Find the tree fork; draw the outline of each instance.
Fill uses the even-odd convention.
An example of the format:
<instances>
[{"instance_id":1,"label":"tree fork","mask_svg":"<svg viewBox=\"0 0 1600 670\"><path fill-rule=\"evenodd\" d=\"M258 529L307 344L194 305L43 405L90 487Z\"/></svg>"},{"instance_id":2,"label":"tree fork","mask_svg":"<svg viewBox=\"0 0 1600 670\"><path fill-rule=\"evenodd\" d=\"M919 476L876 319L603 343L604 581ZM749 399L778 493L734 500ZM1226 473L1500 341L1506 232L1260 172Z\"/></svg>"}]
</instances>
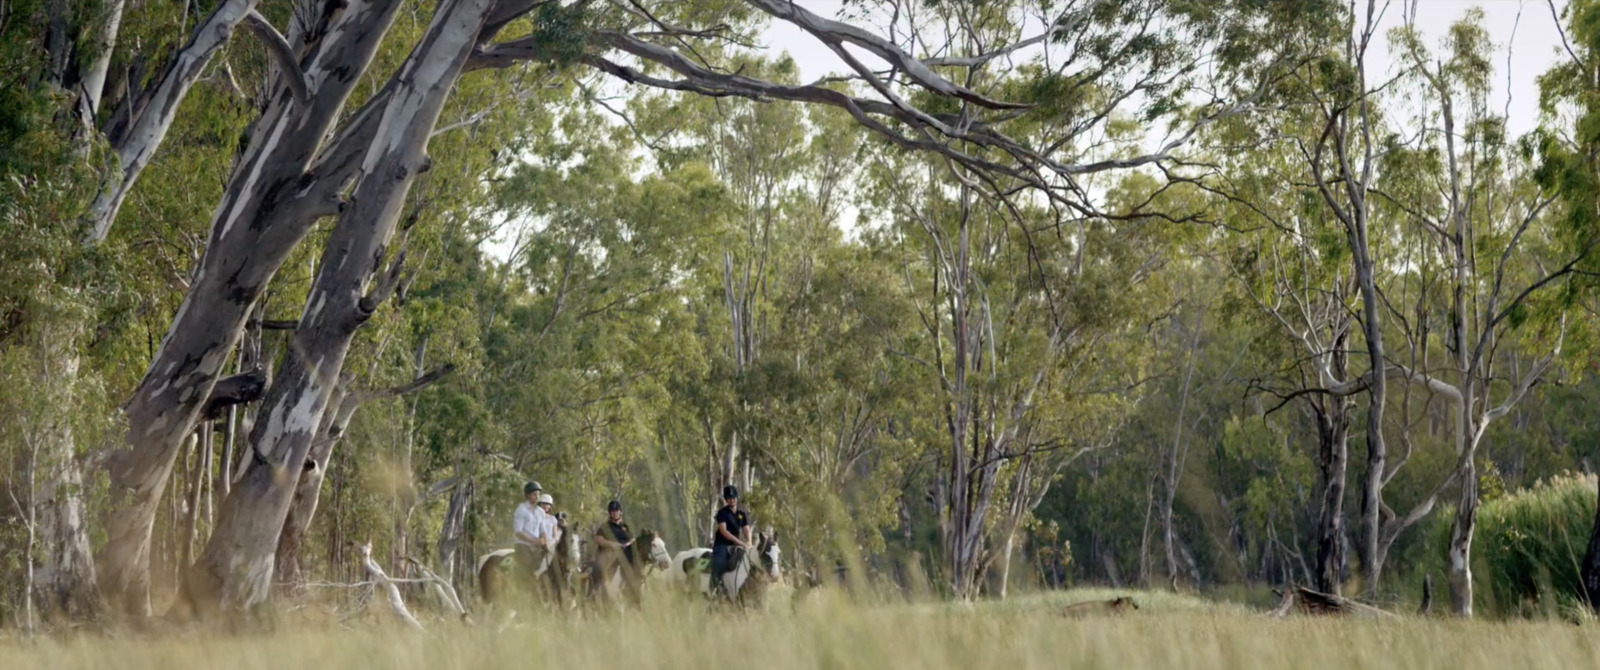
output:
<instances>
[{"instance_id":1,"label":"tree fork","mask_svg":"<svg viewBox=\"0 0 1600 670\"><path fill-rule=\"evenodd\" d=\"M490 0L446 0L435 9L435 20L390 85L391 93L380 113L382 134L375 136L361 161L361 173L347 208L330 236L287 363L270 391L251 439L252 459L242 480L230 493L206 550L183 580L183 597L197 612L249 610L269 598L277 546L300 478L288 473L300 471L308 457L356 331L397 288L400 262L396 262L371 295L361 293L383 258L411 185L427 164L425 149L442 107L479 38L493 4Z\"/></svg>"}]
</instances>

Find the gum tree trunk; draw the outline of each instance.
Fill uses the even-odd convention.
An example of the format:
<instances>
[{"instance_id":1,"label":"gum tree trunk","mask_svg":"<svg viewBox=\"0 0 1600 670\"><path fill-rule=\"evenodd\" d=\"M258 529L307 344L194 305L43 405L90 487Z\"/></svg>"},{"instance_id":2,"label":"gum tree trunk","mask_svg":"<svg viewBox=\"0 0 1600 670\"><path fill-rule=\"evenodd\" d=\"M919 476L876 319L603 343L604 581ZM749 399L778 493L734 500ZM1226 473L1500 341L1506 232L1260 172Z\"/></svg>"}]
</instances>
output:
<instances>
[{"instance_id":1,"label":"gum tree trunk","mask_svg":"<svg viewBox=\"0 0 1600 670\"><path fill-rule=\"evenodd\" d=\"M76 444L71 422L77 406L74 386L78 376L79 357L75 349L78 339L70 327L42 332L39 344L41 376L34 390L43 395L47 413L34 422L40 446L32 476L36 485L31 501L34 516L33 540L41 546L44 565L34 576L34 587L40 596L44 616L49 619L86 620L96 618L103 610L91 553L83 499L84 482L76 454Z\"/></svg>"},{"instance_id":2,"label":"gum tree trunk","mask_svg":"<svg viewBox=\"0 0 1600 670\"><path fill-rule=\"evenodd\" d=\"M1315 589L1323 593L1342 595L1342 569L1345 563L1343 538L1345 530L1343 505L1346 488L1348 461L1348 433L1350 402L1344 398L1329 398L1316 413L1319 447L1319 459L1322 496L1315 533L1316 549L1313 583Z\"/></svg>"},{"instance_id":3,"label":"gum tree trunk","mask_svg":"<svg viewBox=\"0 0 1600 670\"><path fill-rule=\"evenodd\" d=\"M124 611L137 616L149 616L149 562L151 534L156 511L184 436L188 433L264 286L318 218L338 208L335 196L360 159L351 148L376 131L376 119L358 114L349 137L341 138L319 157L318 151L350 92L364 72L400 4L395 0L354 1L341 13L298 38L312 51L305 71L316 86L307 102L298 104L282 85L251 129L247 153L239 158L213 220L210 238L198 274L146 374L124 411L130 427L123 448L109 459L112 500L107 542L96 557L105 596ZM313 162L323 168L314 180L306 180Z\"/></svg>"},{"instance_id":4,"label":"gum tree trunk","mask_svg":"<svg viewBox=\"0 0 1600 670\"><path fill-rule=\"evenodd\" d=\"M326 407L336 387L348 349L356 331L396 287L399 261L373 294L363 295L364 288L380 267L411 184L427 166L425 147L441 110L489 15L491 0L447 0L436 7L433 24L388 88L392 93L381 112L380 129L363 157L359 181L325 246L317 276L296 333L292 353L270 391L251 437L252 461L224 504L216 529L203 554L184 580L185 599L198 611L250 609L269 598L276 550L299 478L293 474L304 469Z\"/></svg>"},{"instance_id":5,"label":"gum tree trunk","mask_svg":"<svg viewBox=\"0 0 1600 670\"><path fill-rule=\"evenodd\" d=\"M191 37L170 64L148 103L114 150L116 162L107 168L100 193L90 207L88 242L95 243L106 238L123 202L163 141L177 115L180 105L215 53L230 40L235 28L253 12L258 0L224 0L195 29ZM112 36L120 22L121 1L113 5L118 11L111 26ZM98 63L91 73L104 81L104 69Z\"/></svg>"}]
</instances>

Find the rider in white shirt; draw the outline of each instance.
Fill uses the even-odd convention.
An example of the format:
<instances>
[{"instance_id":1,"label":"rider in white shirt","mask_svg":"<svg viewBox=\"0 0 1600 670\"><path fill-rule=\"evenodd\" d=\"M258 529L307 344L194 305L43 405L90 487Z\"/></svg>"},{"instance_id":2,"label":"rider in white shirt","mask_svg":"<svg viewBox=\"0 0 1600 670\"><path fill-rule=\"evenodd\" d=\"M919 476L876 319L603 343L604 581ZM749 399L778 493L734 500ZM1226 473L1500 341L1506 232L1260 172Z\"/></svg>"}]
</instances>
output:
<instances>
[{"instance_id":1,"label":"rider in white shirt","mask_svg":"<svg viewBox=\"0 0 1600 670\"><path fill-rule=\"evenodd\" d=\"M521 568L519 572L527 585L531 587L538 582L536 572L539 562L533 549L539 547L548 550L554 547L554 534L548 531L554 528L554 518L547 513L551 497L542 493L542 488L537 481L528 481L524 487L526 501L519 505L514 514L514 548L517 555L517 563Z\"/></svg>"},{"instance_id":2,"label":"rider in white shirt","mask_svg":"<svg viewBox=\"0 0 1600 670\"><path fill-rule=\"evenodd\" d=\"M539 484L535 481L528 481L524 488L526 501L518 506L514 515L514 532L516 544L529 547L542 546L553 546L553 536L547 530L554 528L554 519L548 512L548 495L544 495Z\"/></svg>"}]
</instances>

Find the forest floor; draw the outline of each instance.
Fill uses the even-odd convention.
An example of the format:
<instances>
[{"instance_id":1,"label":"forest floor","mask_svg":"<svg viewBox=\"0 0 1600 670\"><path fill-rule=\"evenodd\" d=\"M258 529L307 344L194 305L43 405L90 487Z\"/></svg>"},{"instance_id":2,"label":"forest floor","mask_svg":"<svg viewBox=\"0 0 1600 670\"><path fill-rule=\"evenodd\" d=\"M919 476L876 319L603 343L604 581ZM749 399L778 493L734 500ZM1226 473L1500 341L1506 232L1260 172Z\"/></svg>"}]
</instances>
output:
<instances>
[{"instance_id":1,"label":"forest floor","mask_svg":"<svg viewBox=\"0 0 1600 670\"><path fill-rule=\"evenodd\" d=\"M0 639L0 668L127 670L191 668L265 669L332 668L390 668L448 670L551 668L560 670L686 668L709 670L891 669L924 670L1124 669L1153 668L1433 668L1452 670L1555 668L1600 668L1600 629L1558 622L1502 622L1407 618L1395 621L1274 618L1242 607L1154 593L1132 593L1141 609L1129 615L1068 619L1056 613L1062 604L1111 595L1103 591L1080 591L973 605L849 605L823 597L757 614L708 613L703 603L663 602L636 613L579 619L520 617L468 627L443 621L428 622L429 631L417 634L371 621L348 628L332 625L310 629L281 625L277 632L243 634L169 633L158 636L82 637L70 641Z\"/></svg>"}]
</instances>

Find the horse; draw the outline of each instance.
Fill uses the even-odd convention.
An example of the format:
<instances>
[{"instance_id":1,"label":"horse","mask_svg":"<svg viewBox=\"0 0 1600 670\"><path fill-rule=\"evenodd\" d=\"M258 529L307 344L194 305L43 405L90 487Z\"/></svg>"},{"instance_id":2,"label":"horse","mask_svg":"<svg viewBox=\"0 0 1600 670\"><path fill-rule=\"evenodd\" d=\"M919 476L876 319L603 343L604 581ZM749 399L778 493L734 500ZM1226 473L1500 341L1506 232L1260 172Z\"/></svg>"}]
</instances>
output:
<instances>
[{"instance_id":1,"label":"horse","mask_svg":"<svg viewBox=\"0 0 1600 670\"><path fill-rule=\"evenodd\" d=\"M736 602L758 601L767 584L781 580L781 550L775 535L769 531L758 534L754 553L759 558L752 561L751 554L738 547L732 547L730 557L731 566L723 576L723 588ZM667 573L672 580L691 592L697 591L708 599L712 596L710 577L710 563L711 549L702 547L684 551L675 556Z\"/></svg>"},{"instance_id":2,"label":"horse","mask_svg":"<svg viewBox=\"0 0 1600 670\"><path fill-rule=\"evenodd\" d=\"M569 600L563 597L573 588L574 575L581 567L581 548L574 533L568 531L566 513L557 514L556 543L553 549L548 550L541 546L531 548L538 566L534 569L535 577L543 581L552 569L556 572L549 577L551 583L560 591L557 595L561 602L569 606L575 604L575 599ZM486 604L495 604L505 590L504 577L510 566L515 560L515 547L493 550L480 558L477 571L480 593Z\"/></svg>"},{"instance_id":3,"label":"horse","mask_svg":"<svg viewBox=\"0 0 1600 670\"><path fill-rule=\"evenodd\" d=\"M672 565L672 556L668 551L663 538L652 529L643 529L634 540L635 549L631 567L641 582L653 571L667 571ZM618 600L625 587L624 565L616 553L597 553L594 576L598 576L600 582L590 585L588 590L592 598L605 598L614 602Z\"/></svg>"}]
</instances>

